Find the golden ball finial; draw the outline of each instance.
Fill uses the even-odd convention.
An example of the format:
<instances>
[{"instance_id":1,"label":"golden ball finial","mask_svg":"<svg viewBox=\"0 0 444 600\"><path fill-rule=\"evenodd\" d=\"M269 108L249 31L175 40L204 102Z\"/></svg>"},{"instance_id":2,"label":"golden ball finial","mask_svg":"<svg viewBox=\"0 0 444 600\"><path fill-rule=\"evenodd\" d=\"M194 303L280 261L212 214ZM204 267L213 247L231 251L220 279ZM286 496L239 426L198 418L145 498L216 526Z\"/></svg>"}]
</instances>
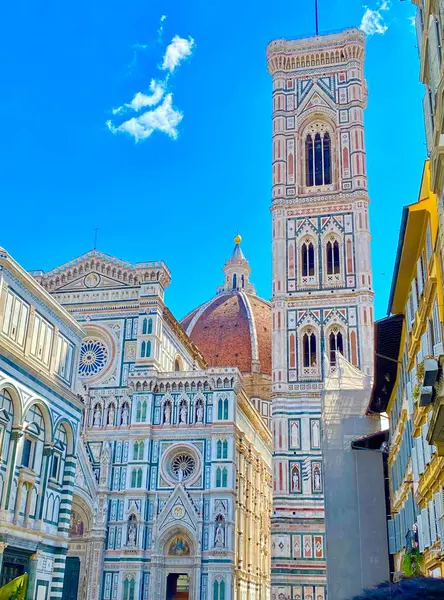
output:
<instances>
[{"instance_id":1,"label":"golden ball finial","mask_svg":"<svg viewBox=\"0 0 444 600\"><path fill-rule=\"evenodd\" d=\"M239 234L234 237L234 240L236 244L240 244L242 240L242 238Z\"/></svg>"}]
</instances>

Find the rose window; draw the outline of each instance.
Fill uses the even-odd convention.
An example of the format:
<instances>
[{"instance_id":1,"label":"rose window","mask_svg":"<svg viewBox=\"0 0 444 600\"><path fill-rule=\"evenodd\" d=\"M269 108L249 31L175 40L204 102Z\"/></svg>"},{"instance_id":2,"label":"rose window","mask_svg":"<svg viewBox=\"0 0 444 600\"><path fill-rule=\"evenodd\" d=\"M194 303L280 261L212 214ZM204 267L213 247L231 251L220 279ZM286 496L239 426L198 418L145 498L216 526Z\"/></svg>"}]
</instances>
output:
<instances>
[{"instance_id":1,"label":"rose window","mask_svg":"<svg viewBox=\"0 0 444 600\"><path fill-rule=\"evenodd\" d=\"M195 471L196 465L195 459L189 454L185 453L180 453L175 456L172 460L171 465L171 470L175 477L180 480L185 480L192 476Z\"/></svg>"},{"instance_id":2,"label":"rose window","mask_svg":"<svg viewBox=\"0 0 444 600\"><path fill-rule=\"evenodd\" d=\"M79 374L83 377L93 377L102 371L108 362L108 350L104 343L97 339L88 339L83 342L80 353Z\"/></svg>"}]
</instances>

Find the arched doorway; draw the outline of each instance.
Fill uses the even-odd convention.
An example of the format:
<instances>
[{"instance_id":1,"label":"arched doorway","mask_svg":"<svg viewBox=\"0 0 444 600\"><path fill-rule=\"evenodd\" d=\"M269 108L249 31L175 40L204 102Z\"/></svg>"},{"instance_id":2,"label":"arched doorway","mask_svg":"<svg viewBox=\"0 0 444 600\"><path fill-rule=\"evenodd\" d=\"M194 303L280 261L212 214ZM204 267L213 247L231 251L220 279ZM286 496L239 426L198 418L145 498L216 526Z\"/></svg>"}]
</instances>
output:
<instances>
[{"instance_id":1,"label":"arched doorway","mask_svg":"<svg viewBox=\"0 0 444 600\"><path fill-rule=\"evenodd\" d=\"M200 572L201 562L198 550L199 546L195 537L186 527L175 526L169 528L160 535L158 547L159 552L152 564L153 574L157 589L153 591L155 600L198 600L200 596Z\"/></svg>"},{"instance_id":2,"label":"arched doorway","mask_svg":"<svg viewBox=\"0 0 444 600\"><path fill-rule=\"evenodd\" d=\"M92 522L92 513L91 509L84 499L74 492L70 521L68 554L66 560L65 569L64 584L62 596L62 600L86 600L87 596L88 580L91 563L91 553L90 534Z\"/></svg>"}]
</instances>

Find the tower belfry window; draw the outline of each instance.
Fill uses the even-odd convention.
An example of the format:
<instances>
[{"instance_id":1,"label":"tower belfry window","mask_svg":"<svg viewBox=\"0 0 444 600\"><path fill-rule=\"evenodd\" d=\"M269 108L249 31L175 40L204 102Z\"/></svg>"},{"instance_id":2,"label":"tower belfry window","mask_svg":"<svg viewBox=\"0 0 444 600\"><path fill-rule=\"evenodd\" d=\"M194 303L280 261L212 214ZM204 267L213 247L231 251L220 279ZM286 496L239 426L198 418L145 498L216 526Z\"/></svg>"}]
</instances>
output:
<instances>
[{"instance_id":1,"label":"tower belfry window","mask_svg":"<svg viewBox=\"0 0 444 600\"><path fill-rule=\"evenodd\" d=\"M308 367L316 367L317 361L316 336L313 331L309 330L303 335L303 366L307 368Z\"/></svg>"},{"instance_id":2,"label":"tower belfry window","mask_svg":"<svg viewBox=\"0 0 444 600\"><path fill-rule=\"evenodd\" d=\"M302 276L313 276L315 273L314 268L315 270L314 263L315 265L314 258L314 246L311 241L307 241L303 243L301 250L302 266Z\"/></svg>"},{"instance_id":3,"label":"tower belfry window","mask_svg":"<svg viewBox=\"0 0 444 600\"><path fill-rule=\"evenodd\" d=\"M327 269L327 275L340 274L340 259L339 244L337 240L332 241L328 241L326 247Z\"/></svg>"},{"instance_id":4,"label":"tower belfry window","mask_svg":"<svg viewBox=\"0 0 444 600\"><path fill-rule=\"evenodd\" d=\"M336 366L337 362L337 354L339 351L342 355L344 354L343 339L342 333L335 327L332 331L329 336L330 363L331 366Z\"/></svg>"},{"instance_id":5,"label":"tower belfry window","mask_svg":"<svg viewBox=\"0 0 444 600\"><path fill-rule=\"evenodd\" d=\"M308 134L305 141L306 163L306 186L309 187L331 184L332 179L331 174L331 140L328 132L319 132L314 135Z\"/></svg>"}]
</instances>

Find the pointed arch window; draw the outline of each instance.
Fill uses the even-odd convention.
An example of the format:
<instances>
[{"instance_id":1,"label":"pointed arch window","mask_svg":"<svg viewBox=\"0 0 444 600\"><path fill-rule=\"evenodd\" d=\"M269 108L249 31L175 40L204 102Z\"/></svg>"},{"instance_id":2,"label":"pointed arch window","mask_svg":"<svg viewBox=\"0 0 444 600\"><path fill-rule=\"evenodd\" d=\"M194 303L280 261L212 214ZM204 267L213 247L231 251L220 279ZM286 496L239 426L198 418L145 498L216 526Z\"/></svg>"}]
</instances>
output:
<instances>
[{"instance_id":1,"label":"pointed arch window","mask_svg":"<svg viewBox=\"0 0 444 600\"><path fill-rule=\"evenodd\" d=\"M332 183L331 166L331 139L328 132L319 132L315 134L308 134L305 141L306 169L306 186L308 187L324 185L328 185Z\"/></svg>"},{"instance_id":2,"label":"pointed arch window","mask_svg":"<svg viewBox=\"0 0 444 600\"><path fill-rule=\"evenodd\" d=\"M303 336L303 365L305 368L310 367L317 367L317 341L315 333L311 330L307 330Z\"/></svg>"},{"instance_id":3,"label":"pointed arch window","mask_svg":"<svg viewBox=\"0 0 444 600\"><path fill-rule=\"evenodd\" d=\"M235 273L233 276L233 282L232 289L237 289L237 276Z\"/></svg>"},{"instance_id":4,"label":"pointed arch window","mask_svg":"<svg viewBox=\"0 0 444 600\"><path fill-rule=\"evenodd\" d=\"M224 467L225 468L218 467L216 470L216 483L215 488L227 487L227 483L228 473L226 468Z\"/></svg>"},{"instance_id":5,"label":"pointed arch window","mask_svg":"<svg viewBox=\"0 0 444 600\"><path fill-rule=\"evenodd\" d=\"M329 339L329 348L330 366L336 366L337 362L337 354L338 352L344 355L344 351L343 336L339 329L336 327L330 332Z\"/></svg>"},{"instance_id":6,"label":"pointed arch window","mask_svg":"<svg viewBox=\"0 0 444 600\"><path fill-rule=\"evenodd\" d=\"M134 600L135 596L135 582L132 578L131 580L126 579L124 582L123 596L123 600Z\"/></svg>"},{"instance_id":7,"label":"pointed arch window","mask_svg":"<svg viewBox=\"0 0 444 600\"><path fill-rule=\"evenodd\" d=\"M144 318L142 328L142 334L146 334L147 332L147 320L148 319Z\"/></svg>"},{"instance_id":8,"label":"pointed arch window","mask_svg":"<svg viewBox=\"0 0 444 600\"><path fill-rule=\"evenodd\" d=\"M213 600L225 600L225 583L223 580L219 582L215 579L213 586Z\"/></svg>"},{"instance_id":9,"label":"pointed arch window","mask_svg":"<svg viewBox=\"0 0 444 600\"><path fill-rule=\"evenodd\" d=\"M314 246L311 241L307 240L302 245L301 250L302 272L302 276L314 276L315 272L315 259Z\"/></svg>"},{"instance_id":10,"label":"pointed arch window","mask_svg":"<svg viewBox=\"0 0 444 600\"><path fill-rule=\"evenodd\" d=\"M148 334L152 334L153 330L153 321L151 317L148 321L147 332Z\"/></svg>"},{"instance_id":11,"label":"pointed arch window","mask_svg":"<svg viewBox=\"0 0 444 600\"><path fill-rule=\"evenodd\" d=\"M328 275L336 274L340 274L340 253L339 242L336 240L329 240L326 245L327 272Z\"/></svg>"},{"instance_id":12,"label":"pointed arch window","mask_svg":"<svg viewBox=\"0 0 444 600\"><path fill-rule=\"evenodd\" d=\"M228 400L227 398L223 399L225 400L219 399L218 404L218 419L221 420L227 420L228 418Z\"/></svg>"},{"instance_id":13,"label":"pointed arch window","mask_svg":"<svg viewBox=\"0 0 444 600\"><path fill-rule=\"evenodd\" d=\"M146 355L146 344L144 340L141 345L141 356L143 359Z\"/></svg>"}]
</instances>

